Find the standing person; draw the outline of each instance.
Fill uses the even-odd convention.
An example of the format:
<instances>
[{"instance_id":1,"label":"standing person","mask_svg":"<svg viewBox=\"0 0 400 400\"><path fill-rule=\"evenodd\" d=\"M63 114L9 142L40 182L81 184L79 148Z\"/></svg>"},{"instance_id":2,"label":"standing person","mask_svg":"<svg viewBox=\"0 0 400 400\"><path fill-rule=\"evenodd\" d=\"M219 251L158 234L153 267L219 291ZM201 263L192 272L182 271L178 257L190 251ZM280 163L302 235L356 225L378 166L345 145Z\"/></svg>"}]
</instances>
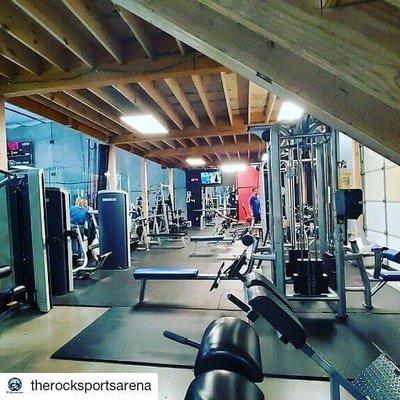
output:
<instances>
[{"instance_id":1,"label":"standing person","mask_svg":"<svg viewBox=\"0 0 400 400\"><path fill-rule=\"evenodd\" d=\"M257 188L252 189L252 195L249 200L250 209L251 211L254 222L256 224L261 222L261 212L260 199Z\"/></svg>"}]
</instances>

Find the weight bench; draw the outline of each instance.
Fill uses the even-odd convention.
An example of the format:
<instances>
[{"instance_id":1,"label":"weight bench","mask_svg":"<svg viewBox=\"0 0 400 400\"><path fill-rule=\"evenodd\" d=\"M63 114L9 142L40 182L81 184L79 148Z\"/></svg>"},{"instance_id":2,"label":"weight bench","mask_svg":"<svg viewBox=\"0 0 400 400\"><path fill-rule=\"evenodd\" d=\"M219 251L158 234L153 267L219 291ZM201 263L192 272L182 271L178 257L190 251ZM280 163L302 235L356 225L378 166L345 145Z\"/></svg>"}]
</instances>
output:
<instances>
[{"instance_id":1,"label":"weight bench","mask_svg":"<svg viewBox=\"0 0 400 400\"><path fill-rule=\"evenodd\" d=\"M360 252L358 245L355 239L350 241L351 247L351 251L348 256L346 253L345 259L355 261L360 272L363 283L363 287L359 288L346 288L346 290L359 291L364 291L364 306L367 308L373 308L372 301L372 297L389 282L400 282L400 271L386 270L382 269L384 259L400 264L400 251L388 248L384 246L375 245L371 246L371 253L364 254ZM364 262L364 257L371 257L374 256L374 271L372 277L368 275ZM371 282L377 283L375 286L371 288Z\"/></svg>"},{"instance_id":2,"label":"weight bench","mask_svg":"<svg viewBox=\"0 0 400 400\"><path fill-rule=\"evenodd\" d=\"M153 239L157 239L149 242L150 245L157 245L159 249L160 248L171 249L181 249L187 247L185 239L186 233L181 232L173 233L169 233L163 232L165 233L148 233L147 236ZM161 246L163 238L164 240L181 242L182 244L179 246Z\"/></svg>"},{"instance_id":3,"label":"weight bench","mask_svg":"<svg viewBox=\"0 0 400 400\"><path fill-rule=\"evenodd\" d=\"M391 261L395 263L400 264L400 251L394 249L390 249L384 246L374 245L371 248L372 253L374 253L375 263L373 278L380 282L372 289L371 293L372 297L376 293L389 282L400 282L400 271L388 270L382 270L383 260Z\"/></svg>"},{"instance_id":4,"label":"weight bench","mask_svg":"<svg viewBox=\"0 0 400 400\"><path fill-rule=\"evenodd\" d=\"M199 242L206 243L217 243L225 241L228 242L232 242L232 239L228 238L226 238L222 235L215 235L211 236L191 236L190 238L190 242L194 242L194 248L193 253L189 256L194 257L203 257L212 256L215 254L211 253L198 253L197 250L197 246Z\"/></svg>"},{"instance_id":5,"label":"weight bench","mask_svg":"<svg viewBox=\"0 0 400 400\"><path fill-rule=\"evenodd\" d=\"M133 276L135 280L141 280L141 286L139 296L139 305L143 302L145 298L145 294L146 286L148 280L188 280L197 279L199 273L199 269L187 269L167 267L141 268L137 269L133 272Z\"/></svg>"},{"instance_id":6,"label":"weight bench","mask_svg":"<svg viewBox=\"0 0 400 400\"><path fill-rule=\"evenodd\" d=\"M331 400L339 400L341 395L340 390L342 386L356 400L384 400L397 398L400 388L400 371L398 367L385 353L381 353L352 383L345 378L307 342L307 336L304 328L285 299L277 292L276 288L268 283L268 289L263 285L252 285L255 277L250 274L246 278L248 305L231 295L230 300L240 307L252 322L261 317L265 320L277 331L279 339L286 345L290 343L296 349L300 350L326 372L330 378L330 386Z\"/></svg>"}]
</instances>

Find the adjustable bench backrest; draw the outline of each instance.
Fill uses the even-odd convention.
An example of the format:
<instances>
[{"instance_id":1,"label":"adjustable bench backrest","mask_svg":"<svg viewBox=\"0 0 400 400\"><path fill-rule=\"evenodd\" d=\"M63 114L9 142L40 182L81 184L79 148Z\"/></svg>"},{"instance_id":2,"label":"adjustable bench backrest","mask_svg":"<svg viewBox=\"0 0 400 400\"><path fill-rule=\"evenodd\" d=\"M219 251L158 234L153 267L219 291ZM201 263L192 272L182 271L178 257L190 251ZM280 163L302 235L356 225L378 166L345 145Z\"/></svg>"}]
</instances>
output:
<instances>
[{"instance_id":1,"label":"adjustable bench backrest","mask_svg":"<svg viewBox=\"0 0 400 400\"><path fill-rule=\"evenodd\" d=\"M247 294L250 306L275 329L278 331L281 336L281 340L286 344L290 342L296 349L302 348L306 342L306 334L302 325L285 301L282 301L275 291L269 290L262 286L252 286L247 289Z\"/></svg>"}]
</instances>

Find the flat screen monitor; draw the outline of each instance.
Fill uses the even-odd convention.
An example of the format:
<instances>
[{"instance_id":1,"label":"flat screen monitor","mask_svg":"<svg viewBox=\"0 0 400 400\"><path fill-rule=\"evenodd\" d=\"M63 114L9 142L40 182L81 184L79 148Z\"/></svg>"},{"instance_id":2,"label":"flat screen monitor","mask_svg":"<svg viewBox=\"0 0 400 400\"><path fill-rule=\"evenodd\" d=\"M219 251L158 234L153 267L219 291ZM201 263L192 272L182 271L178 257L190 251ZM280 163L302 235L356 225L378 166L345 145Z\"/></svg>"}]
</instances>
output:
<instances>
[{"instance_id":1,"label":"flat screen monitor","mask_svg":"<svg viewBox=\"0 0 400 400\"><path fill-rule=\"evenodd\" d=\"M211 172L201 172L201 184L206 185L221 184L222 182L222 173L219 171L215 171Z\"/></svg>"}]
</instances>

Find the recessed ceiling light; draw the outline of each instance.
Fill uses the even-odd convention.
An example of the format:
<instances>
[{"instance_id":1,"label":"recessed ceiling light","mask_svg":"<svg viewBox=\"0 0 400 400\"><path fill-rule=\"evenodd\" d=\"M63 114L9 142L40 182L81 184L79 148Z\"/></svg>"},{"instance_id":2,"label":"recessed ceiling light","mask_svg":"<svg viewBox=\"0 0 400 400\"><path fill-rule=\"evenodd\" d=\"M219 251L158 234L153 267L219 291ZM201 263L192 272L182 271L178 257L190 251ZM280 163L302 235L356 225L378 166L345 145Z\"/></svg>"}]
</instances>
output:
<instances>
[{"instance_id":1,"label":"recessed ceiling light","mask_svg":"<svg viewBox=\"0 0 400 400\"><path fill-rule=\"evenodd\" d=\"M161 124L154 116L150 114L145 115L141 115L123 116L122 115L121 120L131 126L139 132L145 134L155 133L156 134L164 134L168 133L168 129Z\"/></svg>"},{"instance_id":2,"label":"recessed ceiling light","mask_svg":"<svg viewBox=\"0 0 400 400\"><path fill-rule=\"evenodd\" d=\"M200 158L187 158L186 161L186 163L192 166L202 166L206 164L206 161Z\"/></svg>"},{"instance_id":3,"label":"recessed ceiling light","mask_svg":"<svg viewBox=\"0 0 400 400\"><path fill-rule=\"evenodd\" d=\"M301 117L304 112L304 110L290 101L287 101L282 103L277 119L277 121L293 121L297 120Z\"/></svg>"},{"instance_id":4,"label":"recessed ceiling light","mask_svg":"<svg viewBox=\"0 0 400 400\"><path fill-rule=\"evenodd\" d=\"M221 165L220 168L223 172L235 172L242 171L246 170L247 166L246 164L242 163L227 163Z\"/></svg>"}]
</instances>

